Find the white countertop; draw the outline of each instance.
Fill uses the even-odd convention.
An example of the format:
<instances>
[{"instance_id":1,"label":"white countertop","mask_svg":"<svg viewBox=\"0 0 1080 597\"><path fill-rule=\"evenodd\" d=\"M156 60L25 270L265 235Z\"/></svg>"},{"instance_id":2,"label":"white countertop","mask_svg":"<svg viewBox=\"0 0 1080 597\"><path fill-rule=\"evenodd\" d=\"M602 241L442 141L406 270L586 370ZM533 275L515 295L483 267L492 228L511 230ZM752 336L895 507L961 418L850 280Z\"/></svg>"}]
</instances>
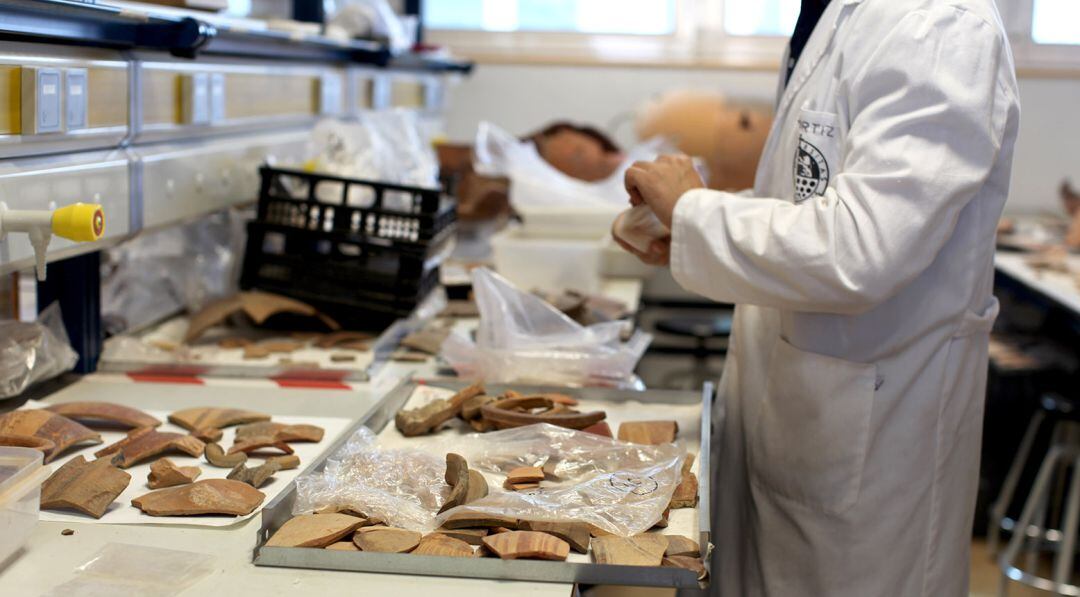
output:
<instances>
[{"instance_id":1,"label":"white countertop","mask_svg":"<svg viewBox=\"0 0 1080 597\"><path fill-rule=\"evenodd\" d=\"M80 524L39 522L27 545L0 572L0 593L36 596L72 578L74 569L86 562L108 542L125 543L205 553L217 558L214 573L186 590L182 595L289 595L302 593L313 595L360 593L370 595L469 597L496 593L535 596L569 596L573 587L563 584L509 582L258 567L251 564L261 517L256 516L246 522L229 527L214 528L177 526ZM122 376L92 375L50 396L45 402L54 403L81 400L104 400L140 408L168 410L208 403L223 406L252 409L279 415L298 415L360 418L377 402L369 384L362 384L356 391L272 388L241 380L203 385L132 383ZM61 536L62 529L74 529L75 535Z\"/></svg>"},{"instance_id":2,"label":"white countertop","mask_svg":"<svg viewBox=\"0 0 1080 597\"><path fill-rule=\"evenodd\" d=\"M1080 316L1080 290L1073 276L1062 273L1034 269L1026 261L1030 254L998 251L995 257L995 265L996 269L1031 288L1076 314ZM1080 255L1073 254L1068 256L1068 262L1074 276L1080 272Z\"/></svg>"}]
</instances>

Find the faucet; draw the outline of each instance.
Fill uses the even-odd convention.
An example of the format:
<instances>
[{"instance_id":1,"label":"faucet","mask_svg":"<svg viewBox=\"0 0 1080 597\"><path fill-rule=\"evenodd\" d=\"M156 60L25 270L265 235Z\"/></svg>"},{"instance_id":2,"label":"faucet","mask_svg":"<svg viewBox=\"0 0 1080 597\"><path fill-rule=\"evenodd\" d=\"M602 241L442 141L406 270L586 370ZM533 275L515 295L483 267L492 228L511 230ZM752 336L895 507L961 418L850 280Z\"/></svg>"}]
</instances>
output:
<instances>
[{"instance_id":1,"label":"faucet","mask_svg":"<svg viewBox=\"0 0 1080 597\"><path fill-rule=\"evenodd\" d=\"M5 203L0 202L0 243L4 240L8 233L17 232L26 233L34 250L37 278L40 282L46 280L46 250L53 234L76 242L90 242L98 240L103 236L105 223L102 205L78 203L57 209L41 210L10 210Z\"/></svg>"}]
</instances>

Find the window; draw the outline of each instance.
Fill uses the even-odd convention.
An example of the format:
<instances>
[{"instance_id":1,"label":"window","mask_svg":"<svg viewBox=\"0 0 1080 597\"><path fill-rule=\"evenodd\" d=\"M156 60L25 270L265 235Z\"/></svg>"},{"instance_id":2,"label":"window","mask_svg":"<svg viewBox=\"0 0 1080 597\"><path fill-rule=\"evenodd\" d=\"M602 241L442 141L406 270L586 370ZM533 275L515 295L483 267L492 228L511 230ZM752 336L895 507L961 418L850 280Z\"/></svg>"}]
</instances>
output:
<instances>
[{"instance_id":1,"label":"window","mask_svg":"<svg viewBox=\"0 0 1080 597\"><path fill-rule=\"evenodd\" d=\"M726 0L723 4L723 21L725 33L729 35L742 36L789 36L794 29L800 10L800 0Z\"/></svg>"},{"instance_id":2,"label":"window","mask_svg":"<svg viewBox=\"0 0 1080 597\"><path fill-rule=\"evenodd\" d=\"M424 18L426 26L435 29L472 31L511 32L515 31L639 35L672 35L676 28L676 0L427 0L424 4Z\"/></svg>"},{"instance_id":3,"label":"window","mask_svg":"<svg viewBox=\"0 0 1080 597\"><path fill-rule=\"evenodd\" d=\"M446 45L468 58L496 61L647 64L670 66L684 65L776 69L799 16L802 0L424 0L424 21L431 42ZM1080 0L996 0L1008 31L1017 65L1022 69L1080 72Z\"/></svg>"},{"instance_id":4,"label":"window","mask_svg":"<svg viewBox=\"0 0 1080 597\"><path fill-rule=\"evenodd\" d=\"M1036 44L1080 45L1080 1L1074 0L1034 0L1032 15L1032 39Z\"/></svg>"}]
</instances>

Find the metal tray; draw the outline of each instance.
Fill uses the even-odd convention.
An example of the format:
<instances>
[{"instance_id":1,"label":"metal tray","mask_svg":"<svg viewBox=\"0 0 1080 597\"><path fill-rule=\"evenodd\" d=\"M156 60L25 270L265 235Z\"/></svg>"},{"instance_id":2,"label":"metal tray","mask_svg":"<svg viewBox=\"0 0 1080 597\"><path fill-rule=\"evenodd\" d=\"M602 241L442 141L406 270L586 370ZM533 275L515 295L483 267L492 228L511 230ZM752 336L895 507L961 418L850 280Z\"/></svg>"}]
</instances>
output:
<instances>
[{"instance_id":1,"label":"metal tray","mask_svg":"<svg viewBox=\"0 0 1080 597\"><path fill-rule=\"evenodd\" d=\"M333 364L328 362L326 366L312 367L301 363L293 364L282 364L275 359L245 361L234 363L224 363L205 360L189 360L177 358L167 354L156 357L133 355L102 359L99 366L102 371L148 375L191 375L213 377L242 378L293 379L364 382L370 380L390 359L404 337L423 326L423 321L412 319L400 319L384 330L371 344L372 361L365 365ZM312 349L308 350L323 350L329 356L331 349ZM144 334L140 333L129 335L137 338Z\"/></svg>"},{"instance_id":2,"label":"metal tray","mask_svg":"<svg viewBox=\"0 0 1080 597\"><path fill-rule=\"evenodd\" d=\"M693 572L679 568L650 567L488 558L463 559L446 557L335 551L307 548L264 547L268 538L293 516L292 509L296 496L295 484L291 485L264 508L256 545L254 563L259 566L301 568L417 575L563 583L670 587L690 589L704 588ZM700 533L699 542L704 553L710 544L710 480L711 410L714 392L711 384L706 384L701 392L663 391L640 392L597 388L575 389L517 385L509 386L489 385L487 389L497 393L509 388L525 393L556 391L584 400L629 401L676 404L701 404L699 468L699 504L697 510ZM377 434L391 421L419 384L415 381L404 381L388 393L372 411L354 426L353 431L364 425ZM352 432L346 432L308 471L322 471L328 458L345 445ZM467 384L456 381L428 381L426 385L457 390ZM706 556L705 565L709 571L709 560Z\"/></svg>"}]
</instances>

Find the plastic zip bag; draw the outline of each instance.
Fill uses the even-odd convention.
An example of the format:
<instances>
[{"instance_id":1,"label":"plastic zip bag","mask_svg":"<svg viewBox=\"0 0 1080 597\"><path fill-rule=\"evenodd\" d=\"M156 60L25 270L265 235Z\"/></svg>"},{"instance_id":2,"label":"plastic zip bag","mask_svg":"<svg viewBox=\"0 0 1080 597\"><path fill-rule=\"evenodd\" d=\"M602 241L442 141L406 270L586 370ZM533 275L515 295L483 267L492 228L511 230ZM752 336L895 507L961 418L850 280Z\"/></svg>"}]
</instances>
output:
<instances>
[{"instance_id":1,"label":"plastic zip bag","mask_svg":"<svg viewBox=\"0 0 1080 597\"><path fill-rule=\"evenodd\" d=\"M20 394L31 385L54 377L72 369L78 361L78 354L71 348L58 303L54 303L39 314L38 321L33 323L14 321L0 321L0 399L9 398Z\"/></svg>"},{"instance_id":2,"label":"plastic zip bag","mask_svg":"<svg viewBox=\"0 0 1080 597\"><path fill-rule=\"evenodd\" d=\"M547 424L540 424L481 434L470 434L447 446L446 450L464 455L471 468L504 476L513 469L522 466L546 467L551 477L538 489L526 491L504 491L495 488L484 498L449 510L439 516L440 524L449 516L461 513L490 514L535 521L575 521L588 523L620 536L630 536L644 532L660 520L679 482L685 451L674 444L640 445Z\"/></svg>"},{"instance_id":3,"label":"plastic zip bag","mask_svg":"<svg viewBox=\"0 0 1080 597\"><path fill-rule=\"evenodd\" d=\"M640 204L621 213L616 220L614 226L614 235L640 252L647 253L652 242L670 236L671 232L657 217L650 207L646 204Z\"/></svg>"},{"instance_id":4,"label":"plastic zip bag","mask_svg":"<svg viewBox=\"0 0 1080 597\"><path fill-rule=\"evenodd\" d=\"M129 544L108 543L85 564L75 569L75 578L52 589L43 597L172 597L181 593L213 572L214 568L214 558L206 554Z\"/></svg>"},{"instance_id":5,"label":"plastic zip bag","mask_svg":"<svg viewBox=\"0 0 1080 597\"><path fill-rule=\"evenodd\" d=\"M293 514L298 515L326 508L351 509L395 527L425 532L437 529L448 516L457 513L495 514L533 521L578 521L592 524L608 532L628 536L644 532L660 520L679 481L685 451L675 444L651 446L623 442L594 434L543 424L481 434L470 434L436 444L439 450L463 455L472 469L484 472L489 484L488 497L436 514L451 492L444 479L446 467L444 457L417 449L388 449L377 446L375 435L365 427L357 431L342 450L329 459L323 471L298 477ZM520 492L504 491L501 486L507 472L519 466L542 466L547 464L555 479L536 490Z\"/></svg>"},{"instance_id":6,"label":"plastic zip bag","mask_svg":"<svg viewBox=\"0 0 1080 597\"><path fill-rule=\"evenodd\" d=\"M449 489L444 480L446 464L444 459L418 450L400 449L382 449L375 445L376 437L369 429L361 427L340 451L329 459L323 471L299 477L296 481L296 499L293 509L294 514L309 513L325 507L354 510L383 521L390 526L422 531L432 530L436 527L435 516L449 494Z\"/></svg>"},{"instance_id":7,"label":"plastic zip bag","mask_svg":"<svg viewBox=\"0 0 1080 597\"><path fill-rule=\"evenodd\" d=\"M480 316L480 322L475 342L460 332L453 332L442 345L441 355L462 377L498 383L516 382L567 385L627 385L632 383L633 370L653 338L648 334L638 331L624 345L620 340L625 324L619 321L582 326L538 297L520 290L487 268L475 268L472 273L473 287Z\"/></svg>"}]
</instances>

